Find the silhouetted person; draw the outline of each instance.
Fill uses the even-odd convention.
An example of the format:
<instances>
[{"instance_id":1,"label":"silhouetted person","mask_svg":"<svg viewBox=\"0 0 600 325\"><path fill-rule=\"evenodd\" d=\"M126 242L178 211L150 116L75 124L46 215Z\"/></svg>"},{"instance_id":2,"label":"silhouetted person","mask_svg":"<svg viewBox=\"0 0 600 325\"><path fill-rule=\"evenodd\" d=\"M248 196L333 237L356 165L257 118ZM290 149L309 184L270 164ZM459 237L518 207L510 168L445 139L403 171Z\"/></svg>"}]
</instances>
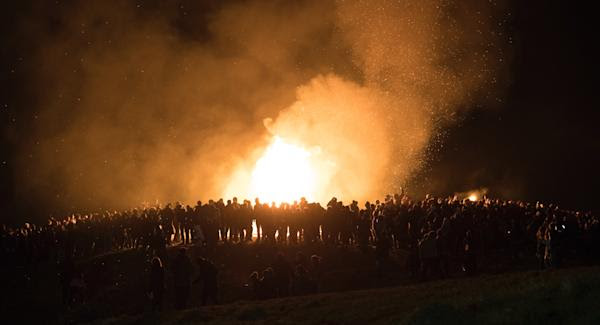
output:
<instances>
[{"instance_id":1,"label":"silhouetted person","mask_svg":"<svg viewBox=\"0 0 600 325\"><path fill-rule=\"evenodd\" d=\"M161 217L163 229L167 245L168 244L170 244L172 240L172 236L174 233L175 214L172 208L171 209L171 204L167 204L163 210L161 212Z\"/></svg>"},{"instance_id":2,"label":"silhouetted person","mask_svg":"<svg viewBox=\"0 0 600 325\"><path fill-rule=\"evenodd\" d=\"M307 270L303 265L299 264L296 268L295 274L294 275L294 279L292 287L292 293L295 295L305 295L317 292L316 291L316 283L310 277Z\"/></svg>"},{"instance_id":3,"label":"silhouetted person","mask_svg":"<svg viewBox=\"0 0 600 325\"><path fill-rule=\"evenodd\" d=\"M323 276L323 272L322 259L321 257L315 254L311 256L310 260L310 264L308 268L309 275L311 279L315 282L315 291L318 292L321 290L321 284Z\"/></svg>"},{"instance_id":4,"label":"silhouetted person","mask_svg":"<svg viewBox=\"0 0 600 325\"><path fill-rule=\"evenodd\" d=\"M300 251L296 253L295 264L296 266L301 265L306 269L308 266L308 259L305 254Z\"/></svg>"},{"instance_id":5,"label":"silhouetted person","mask_svg":"<svg viewBox=\"0 0 600 325\"><path fill-rule=\"evenodd\" d=\"M73 293L71 289L71 282L75 275L75 266L72 257L67 255L61 266L61 270L59 276L62 290L62 294L63 304L68 305L72 303L73 299Z\"/></svg>"},{"instance_id":6,"label":"silhouetted person","mask_svg":"<svg viewBox=\"0 0 600 325\"><path fill-rule=\"evenodd\" d=\"M180 203L177 203L174 210L175 217L174 221L175 233L175 240L176 242L180 240L181 240L183 244L185 244L183 234L184 230L185 218L186 211L182 206Z\"/></svg>"},{"instance_id":7,"label":"silhouetted person","mask_svg":"<svg viewBox=\"0 0 600 325\"><path fill-rule=\"evenodd\" d=\"M389 258L389 254L391 247L391 241L387 233L388 232L383 231L378 237L377 239L375 251L376 265L378 272L382 272L387 269Z\"/></svg>"},{"instance_id":8,"label":"silhouetted person","mask_svg":"<svg viewBox=\"0 0 600 325\"><path fill-rule=\"evenodd\" d=\"M117 257L115 267L108 267L104 262L113 259L95 256L113 251L139 248L141 253L157 255L173 280L177 308L184 308L188 300L194 267L184 252L175 251L172 260L166 258L166 248L171 242L176 226L184 243L189 243L191 227L199 224L191 236L194 240L203 238L206 246L197 249L231 265L231 277L241 276L246 265L252 263L248 254L256 255L256 262L261 263L279 244L288 245L302 242L327 254L334 253L333 245L344 244L346 252L355 251L355 245L367 251L375 244L378 266L385 266L392 249L408 250L408 266L413 277L423 270L423 279L435 274L452 276L453 267L461 268L468 275L477 273L478 269L502 269L527 265L522 262L533 258L536 239L538 246L536 251L540 268L559 267L562 261L596 263L600 258L600 219L590 211L585 213L560 209L555 205L531 204L526 202L483 199L476 202L454 198L435 198L428 196L424 200L413 202L403 193L372 204L367 201L359 212L357 201L348 206L333 198L326 210L317 203L310 203L303 199L292 204L258 203L252 214L246 200L241 214L236 212L240 207L236 199L226 207L222 200L204 205L199 201L191 213L192 223L187 220L180 203L173 209L171 205L87 214L70 214L61 218L52 218L45 224L25 224L15 228L0 225L0 258L4 263L1 270L7 270L5 281L28 280L26 290L15 291L18 300L32 294L41 280L35 267L45 267L53 261L59 260L60 288L64 304L82 301L84 297L95 297L114 282L113 270L121 274L125 266ZM292 265L281 256L259 277L258 272L251 278L255 297L269 298L288 295L290 286L295 293L306 293L310 279L319 283L323 281L320 259L297 254ZM225 242L235 238L248 239L252 217L258 220L261 245L219 245L219 232ZM156 269L148 271L150 287L143 286L151 293L153 308L160 309L160 280ZM203 303L216 301L215 281L204 277L204 265L200 265L203 284ZM352 268L357 260L343 257L327 263L327 267ZM79 272L75 265L76 259L91 261L92 267L85 261L86 273ZM5 294L5 299L14 299L12 294ZM480 254L487 259L478 260Z\"/></svg>"},{"instance_id":9,"label":"silhouetted person","mask_svg":"<svg viewBox=\"0 0 600 325\"><path fill-rule=\"evenodd\" d=\"M263 233L262 232L263 212L262 208L263 206L259 199L260 198L255 198L255 202L252 215L255 221L257 234L257 241L260 241L262 237Z\"/></svg>"},{"instance_id":10,"label":"silhouetted person","mask_svg":"<svg viewBox=\"0 0 600 325\"><path fill-rule=\"evenodd\" d=\"M358 242L359 246L363 252L366 252L368 247L369 242L369 238L371 231L371 225L370 214L369 216L370 211L366 210L361 210L359 213L359 217L357 225L358 238Z\"/></svg>"},{"instance_id":11,"label":"silhouetted person","mask_svg":"<svg viewBox=\"0 0 600 325\"><path fill-rule=\"evenodd\" d=\"M192 264L189 258L186 253L184 248L179 249L172 266L172 270L174 283L175 297L175 309L183 309L187 306L187 302L189 298L191 282L192 270Z\"/></svg>"},{"instance_id":12,"label":"silhouetted person","mask_svg":"<svg viewBox=\"0 0 600 325\"><path fill-rule=\"evenodd\" d=\"M277 295L277 288L274 276L273 268L269 267L262 272L262 276L260 280L260 289L259 291L261 299L266 299L275 298Z\"/></svg>"},{"instance_id":13,"label":"silhouetted person","mask_svg":"<svg viewBox=\"0 0 600 325\"><path fill-rule=\"evenodd\" d=\"M252 299L262 299L263 295L261 291L262 290L261 286L262 286L261 280L258 272L254 270L249 277L247 287L249 287L251 294Z\"/></svg>"},{"instance_id":14,"label":"silhouetted person","mask_svg":"<svg viewBox=\"0 0 600 325\"><path fill-rule=\"evenodd\" d=\"M207 247L212 251L216 246L219 238L220 216L220 211L211 199L208 204L203 207L204 212L205 216L205 229L203 229L205 237Z\"/></svg>"},{"instance_id":15,"label":"silhouetted person","mask_svg":"<svg viewBox=\"0 0 600 325\"><path fill-rule=\"evenodd\" d=\"M206 305L209 301L214 304L218 304L218 270L216 266L210 261L204 258L198 258L197 262L199 273L197 278L193 283L202 282L201 303L202 306Z\"/></svg>"},{"instance_id":16,"label":"silhouetted person","mask_svg":"<svg viewBox=\"0 0 600 325\"><path fill-rule=\"evenodd\" d=\"M70 286L72 301L73 302L83 303L86 296L86 291L87 285L84 279L84 274L80 271L75 272L75 276L71 279Z\"/></svg>"},{"instance_id":17,"label":"silhouetted person","mask_svg":"<svg viewBox=\"0 0 600 325\"><path fill-rule=\"evenodd\" d=\"M426 280L434 274L438 269L437 253L436 236L435 232L431 231L426 233L424 237L419 244L419 250L421 261L421 272L422 280Z\"/></svg>"},{"instance_id":18,"label":"silhouetted person","mask_svg":"<svg viewBox=\"0 0 600 325\"><path fill-rule=\"evenodd\" d=\"M150 248L154 253L156 255L162 258L166 258L166 248L167 242L166 244L165 236L162 231L160 226L158 224L154 229L150 238Z\"/></svg>"},{"instance_id":19,"label":"silhouetted person","mask_svg":"<svg viewBox=\"0 0 600 325\"><path fill-rule=\"evenodd\" d=\"M476 259L476 254L474 245L474 241L470 229L465 233L464 242L464 258L463 269L467 276L471 276L475 274L477 266Z\"/></svg>"},{"instance_id":20,"label":"silhouetted person","mask_svg":"<svg viewBox=\"0 0 600 325\"><path fill-rule=\"evenodd\" d=\"M416 279L418 277L420 265L419 256L419 252L418 250L417 243L413 241L410 241L412 242L408 244L408 248L409 252L407 259L407 267L410 273L412 279Z\"/></svg>"},{"instance_id":21,"label":"silhouetted person","mask_svg":"<svg viewBox=\"0 0 600 325\"><path fill-rule=\"evenodd\" d=\"M289 295L290 284L293 273L292 267L290 264L281 253L277 254L277 255L272 267L274 280L277 291L279 297L284 297Z\"/></svg>"},{"instance_id":22,"label":"silhouetted person","mask_svg":"<svg viewBox=\"0 0 600 325\"><path fill-rule=\"evenodd\" d=\"M149 291L151 302L151 308L154 312L162 309L164 292L165 288L165 281L164 268L161 259L158 257L154 257L151 262Z\"/></svg>"},{"instance_id":23,"label":"silhouetted person","mask_svg":"<svg viewBox=\"0 0 600 325\"><path fill-rule=\"evenodd\" d=\"M561 262L559 246L560 236L557 223L553 221L549 225L547 230L546 241L547 245L546 246L546 257L548 267L556 268L560 266L560 260Z\"/></svg>"}]
</instances>

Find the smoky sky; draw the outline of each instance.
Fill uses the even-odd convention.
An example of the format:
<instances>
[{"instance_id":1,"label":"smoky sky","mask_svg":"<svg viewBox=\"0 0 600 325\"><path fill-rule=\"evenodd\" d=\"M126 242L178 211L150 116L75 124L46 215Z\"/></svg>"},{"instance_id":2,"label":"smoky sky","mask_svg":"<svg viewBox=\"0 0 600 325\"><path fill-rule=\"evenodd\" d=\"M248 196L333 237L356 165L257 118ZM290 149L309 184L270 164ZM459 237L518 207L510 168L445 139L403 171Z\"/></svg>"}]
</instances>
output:
<instances>
[{"instance_id":1,"label":"smoky sky","mask_svg":"<svg viewBox=\"0 0 600 325\"><path fill-rule=\"evenodd\" d=\"M495 114L506 110L516 75L514 53L520 51L519 34L514 28L515 7L501 1L427 1L242 1L34 2L11 6L2 27L8 47L3 51L6 73L6 125L2 137L7 146L3 178L8 180L6 203L22 213L57 214L73 211L125 208L147 203L218 198L223 194L235 170L249 163L274 132L322 149L339 159L338 170L332 176L332 191L360 199L380 195L408 185L416 192L437 191L447 194L484 186L493 192L494 178L480 178L476 173L489 175L484 163L474 166L458 184L451 164L440 163L447 146L456 146L457 129L468 128L472 116ZM511 179L504 196L528 195Z\"/></svg>"}]
</instances>

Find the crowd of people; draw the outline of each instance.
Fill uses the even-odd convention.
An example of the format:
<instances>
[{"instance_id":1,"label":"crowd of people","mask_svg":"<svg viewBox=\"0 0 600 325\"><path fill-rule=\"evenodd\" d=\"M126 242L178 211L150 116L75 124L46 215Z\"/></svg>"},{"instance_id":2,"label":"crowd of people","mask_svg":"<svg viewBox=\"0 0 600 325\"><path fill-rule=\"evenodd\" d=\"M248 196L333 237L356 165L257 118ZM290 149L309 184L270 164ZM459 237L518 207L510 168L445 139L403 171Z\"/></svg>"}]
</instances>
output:
<instances>
[{"instance_id":1,"label":"crowd of people","mask_svg":"<svg viewBox=\"0 0 600 325\"><path fill-rule=\"evenodd\" d=\"M50 218L46 224L26 224L17 228L2 227L0 234L0 258L14 265L33 267L42 259L58 260L62 265L61 280L66 288L77 278L73 271L75 261L109 252L130 249L144 249L152 255L150 296L156 309L162 304L164 273L163 264L169 245L199 245L209 251L220 245L254 242L266 245L321 245L352 247L365 251L374 249L377 268L384 271L392 251L407 252L406 267L413 277L423 280L436 276L447 277L458 269L467 274L477 274L479 256L491 251L500 251L516 261L529 251L536 255L540 268L560 267L565 259L577 258L598 260L600 241L600 219L591 213L566 210L550 204L495 200L485 198L478 200L427 197L415 202L403 193L360 205L354 200L348 205L333 197L326 205L301 199L295 202L278 204L236 199L198 202L194 206L178 204L140 208L126 211L71 215L63 219ZM284 256L279 256L271 266L251 274L247 282L256 299L318 292L320 256L296 256L295 264L288 262ZM182 308L186 303L194 267L185 250L181 250L171 265L178 299L175 305ZM217 302L217 267L207 259L198 259L197 266L203 286L202 303ZM72 295L65 291L68 302Z\"/></svg>"}]
</instances>

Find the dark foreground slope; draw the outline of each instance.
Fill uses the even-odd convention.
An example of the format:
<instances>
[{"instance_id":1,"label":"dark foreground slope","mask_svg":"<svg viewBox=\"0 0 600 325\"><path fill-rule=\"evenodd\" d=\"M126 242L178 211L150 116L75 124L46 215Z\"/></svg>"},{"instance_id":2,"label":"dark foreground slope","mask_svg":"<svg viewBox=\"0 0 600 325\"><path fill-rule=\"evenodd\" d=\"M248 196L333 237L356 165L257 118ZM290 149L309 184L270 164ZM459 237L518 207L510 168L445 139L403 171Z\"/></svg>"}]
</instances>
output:
<instances>
[{"instance_id":1,"label":"dark foreground slope","mask_svg":"<svg viewBox=\"0 0 600 325\"><path fill-rule=\"evenodd\" d=\"M439 281L400 287L346 292L254 302L239 302L226 305L192 309L180 312L148 313L135 316L126 316L96 321L95 324L192 324L199 323L222 324L240 323L275 324L371 324L375 323L444 324L600 324L600 266L539 272L523 272Z\"/></svg>"}]
</instances>

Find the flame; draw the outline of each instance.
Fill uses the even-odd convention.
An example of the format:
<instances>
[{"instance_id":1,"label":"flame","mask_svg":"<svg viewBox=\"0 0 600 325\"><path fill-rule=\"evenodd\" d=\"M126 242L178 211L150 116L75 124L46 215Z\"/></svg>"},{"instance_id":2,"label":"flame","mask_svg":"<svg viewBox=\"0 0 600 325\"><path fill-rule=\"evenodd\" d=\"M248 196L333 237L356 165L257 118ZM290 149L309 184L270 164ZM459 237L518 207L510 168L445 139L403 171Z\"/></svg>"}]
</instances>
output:
<instances>
[{"instance_id":1,"label":"flame","mask_svg":"<svg viewBox=\"0 0 600 325\"><path fill-rule=\"evenodd\" d=\"M300 146L286 142L280 136L275 136L272 142L261 157L257 161L251 174L250 185L250 196L259 198L264 202L290 202L298 200L302 197L312 200L315 196L317 181L317 175L315 166L311 161L312 156L311 152Z\"/></svg>"},{"instance_id":2,"label":"flame","mask_svg":"<svg viewBox=\"0 0 600 325\"><path fill-rule=\"evenodd\" d=\"M340 198L342 193L335 178L339 171L335 156L318 145L310 146L296 138L273 135L266 147L260 148L255 158L244 161L234 168L232 174L226 181L222 196L228 198L235 197L247 199L257 198L264 203L274 202L279 203L285 202L290 203L303 197L312 202L326 203L333 195Z\"/></svg>"},{"instance_id":3,"label":"flame","mask_svg":"<svg viewBox=\"0 0 600 325\"><path fill-rule=\"evenodd\" d=\"M241 169L231 181L226 192L228 196L244 195L248 198L258 198L263 202L291 202L304 197L308 200L315 200L318 190L322 186L318 171L323 171L316 156L319 151L309 150L301 145L289 142L278 136L274 136L270 143L246 174Z\"/></svg>"},{"instance_id":4,"label":"flame","mask_svg":"<svg viewBox=\"0 0 600 325\"><path fill-rule=\"evenodd\" d=\"M473 202L477 201L478 199L478 195L474 193L473 193L469 195L468 200L472 201Z\"/></svg>"}]
</instances>

